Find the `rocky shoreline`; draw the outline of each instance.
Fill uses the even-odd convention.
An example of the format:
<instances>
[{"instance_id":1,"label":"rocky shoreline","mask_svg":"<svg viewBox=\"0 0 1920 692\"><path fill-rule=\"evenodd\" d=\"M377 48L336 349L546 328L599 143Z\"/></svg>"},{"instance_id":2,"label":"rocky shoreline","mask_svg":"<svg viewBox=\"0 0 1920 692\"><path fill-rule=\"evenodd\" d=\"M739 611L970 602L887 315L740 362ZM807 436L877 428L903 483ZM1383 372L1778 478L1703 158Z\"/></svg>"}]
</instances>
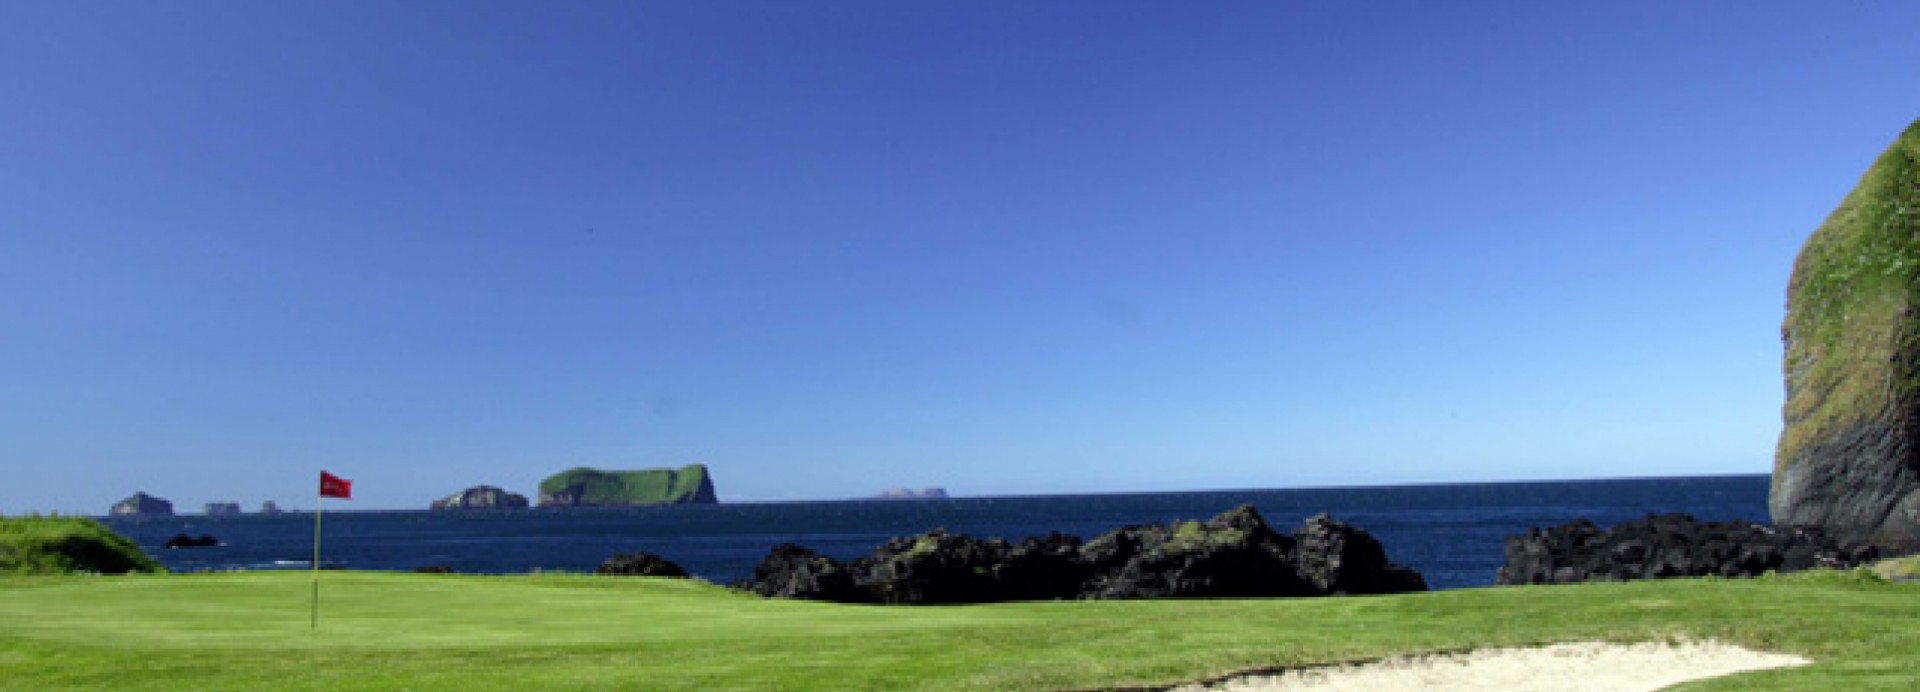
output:
<instances>
[{"instance_id":1,"label":"rocky shoreline","mask_svg":"<svg viewBox=\"0 0 1920 692\"><path fill-rule=\"evenodd\" d=\"M869 555L844 563L791 543L777 546L755 568L754 577L733 586L766 597L856 603L901 604L958 604L1024 600L1237 597L1295 597L1346 594L1379 594L1426 590L1425 581L1415 570L1389 562L1381 544L1365 531L1319 514L1288 534L1276 533L1251 505L1243 505L1208 520L1122 527L1089 540L1056 532L1011 544L1000 538L984 539L938 530L888 541Z\"/></svg>"},{"instance_id":2,"label":"rocky shoreline","mask_svg":"<svg viewBox=\"0 0 1920 692\"><path fill-rule=\"evenodd\" d=\"M1413 569L1389 562L1384 547L1365 531L1320 513L1285 535L1273 530L1253 506L1243 505L1208 520L1125 526L1089 540L1057 532L1013 542L939 530L889 540L865 556L843 562L792 543L775 546L756 566L752 577L730 585L765 597L865 604L954 604L1011 601L1314 596L1384 594L1428 590L1424 578ZM1702 522L1687 514L1654 514L1604 529L1584 519L1507 538L1495 585L1559 584L1709 576L1734 578L1821 568L1846 569L1870 563L1882 556L1877 547L1840 540L1814 529L1773 527L1744 521ZM651 553L614 555L595 571L601 575L688 576L678 565Z\"/></svg>"},{"instance_id":3,"label":"rocky shoreline","mask_svg":"<svg viewBox=\"0 0 1920 692\"><path fill-rule=\"evenodd\" d=\"M1816 529L1766 526L1743 521L1702 522L1687 514L1654 514L1604 530L1584 519L1506 539L1505 562L1496 578L1497 585L1550 584L1686 577L1754 577L1770 572L1790 572L1816 568L1849 568L1873 561L1881 555L1877 548L1840 540Z\"/></svg>"}]
</instances>

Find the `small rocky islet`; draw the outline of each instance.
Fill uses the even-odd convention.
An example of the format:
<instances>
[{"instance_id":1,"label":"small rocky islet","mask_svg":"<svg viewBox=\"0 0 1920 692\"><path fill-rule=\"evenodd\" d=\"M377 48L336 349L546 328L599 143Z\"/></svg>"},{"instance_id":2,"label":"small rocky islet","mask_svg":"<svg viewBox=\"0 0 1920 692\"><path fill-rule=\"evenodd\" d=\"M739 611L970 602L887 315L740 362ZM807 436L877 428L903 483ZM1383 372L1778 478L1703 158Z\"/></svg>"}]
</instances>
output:
<instances>
[{"instance_id":1,"label":"small rocky islet","mask_svg":"<svg viewBox=\"0 0 1920 692\"><path fill-rule=\"evenodd\" d=\"M108 513L111 516L170 516L174 515L172 502L162 498L151 495L143 491L139 491L111 506Z\"/></svg>"},{"instance_id":2,"label":"small rocky islet","mask_svg":"<svg viewBox=\"0 0 1920 692\"><path fill-rule=\"evenodd\" d=\"M530 503L525 495L510 492L491 485L480 485L469 488L432 502L429 509L433 511L470 510L524 509L529 507Z\"/></svg>"}]
</instances>

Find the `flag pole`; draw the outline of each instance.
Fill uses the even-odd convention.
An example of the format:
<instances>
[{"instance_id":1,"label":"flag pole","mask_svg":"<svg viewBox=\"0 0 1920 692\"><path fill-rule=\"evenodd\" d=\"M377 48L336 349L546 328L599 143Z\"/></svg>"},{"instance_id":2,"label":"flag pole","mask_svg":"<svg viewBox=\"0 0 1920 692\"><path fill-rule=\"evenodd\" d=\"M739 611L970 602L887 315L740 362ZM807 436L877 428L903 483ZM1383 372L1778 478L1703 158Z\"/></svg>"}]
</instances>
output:
<instances>
[{"instance_id":1,"label":"flag pole","mask_svg":"<svg viewBox=\"0 0 1920 692\"><path fill-rule=\"evenodd\" d=\"M321 491L316 501L315 516L314 547L313 551L311 588L310 629L317 629L319 590L319 584L318 580L320 561L321 525L325 492L323 482Z\"/></svg>"}]
</instances>

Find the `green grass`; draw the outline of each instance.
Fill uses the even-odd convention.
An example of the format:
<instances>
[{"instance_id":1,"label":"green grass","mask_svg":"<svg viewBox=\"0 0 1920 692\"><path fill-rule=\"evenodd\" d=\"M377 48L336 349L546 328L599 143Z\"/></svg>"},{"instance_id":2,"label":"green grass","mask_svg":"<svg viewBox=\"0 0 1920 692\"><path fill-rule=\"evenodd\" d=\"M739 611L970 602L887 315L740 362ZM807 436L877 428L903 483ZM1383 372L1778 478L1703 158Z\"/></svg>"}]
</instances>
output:
<instances>
[{"instance_id":1,"label":"green grass","mask_svg":"<svg viewBox=\"0 0 1920 692\"><path fill-rule=\"evenodd\" d=\"M145 554L130 540L114 532L93 519L77 517L0 517L0 574L62 574L76 572L93 572L115 574L130 572L164 572L165 568Z\"/></svg>"},{"instance_id":2,"label":"green grass","mask_svg":"<svg viewBox=\"0 0 1920 692\"><path fill-rule=\"evenodd\" d=\"M1828 438L1847 425L1884 413L1894 395L1920 391L1920 372L1905 355L1920 351L1920 313L1914 309L1920 304L1920 121L1916 121L1874 162L1855 187L1806 242L1795 262L1785 329L1791 336L1785 362L1790 392L1784 413L1788 423L1777 448L1775 483L1785 476L1781 472L1805 448Z\"/></svg>"},{"instance_id":3,"label":"green grass","mask_svg":"<svg viewBox=\"0 0 1920 692\"><path fill-rule=\"evenodd\" d=\"M1025 603L946 607L883 607L763 600L694 581L580 576L452 576L323 572L320 628L308 629L308 574L283 573L105 577L0 577L0 689L228 689L1078 689L1174 683L1256 668L1371 659L1389 655L1580 640L1634 641L1711 638L1812 657L1817 665L1692 685L1683 689L1912 689L1920 677L1920 585L1886 583L1863 571L1752 580L1698 580L1480 589L1392 596L1285 600Z\"/></svg>"}]
</instances>

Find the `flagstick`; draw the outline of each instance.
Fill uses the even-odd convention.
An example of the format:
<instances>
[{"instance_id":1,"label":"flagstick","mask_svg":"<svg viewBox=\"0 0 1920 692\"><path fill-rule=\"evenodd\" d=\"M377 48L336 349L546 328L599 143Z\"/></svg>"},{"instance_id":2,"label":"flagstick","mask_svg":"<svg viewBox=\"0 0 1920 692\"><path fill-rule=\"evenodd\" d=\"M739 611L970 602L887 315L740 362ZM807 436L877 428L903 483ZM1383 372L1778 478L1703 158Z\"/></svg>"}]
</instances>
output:
<instances>
[{"instance_id":1,"label":"flagstick","mask_svg":"<svg viewBox=\"0 0 1920 692\"><path fill-rule=\"evenodd\" d=\"M321 521L325 494L324 487L316 502L314 542L314 547L312 565L312 589L310 629L317 629L319 588L318 578L320 563Z\"/></svg>"}]
</instances>

